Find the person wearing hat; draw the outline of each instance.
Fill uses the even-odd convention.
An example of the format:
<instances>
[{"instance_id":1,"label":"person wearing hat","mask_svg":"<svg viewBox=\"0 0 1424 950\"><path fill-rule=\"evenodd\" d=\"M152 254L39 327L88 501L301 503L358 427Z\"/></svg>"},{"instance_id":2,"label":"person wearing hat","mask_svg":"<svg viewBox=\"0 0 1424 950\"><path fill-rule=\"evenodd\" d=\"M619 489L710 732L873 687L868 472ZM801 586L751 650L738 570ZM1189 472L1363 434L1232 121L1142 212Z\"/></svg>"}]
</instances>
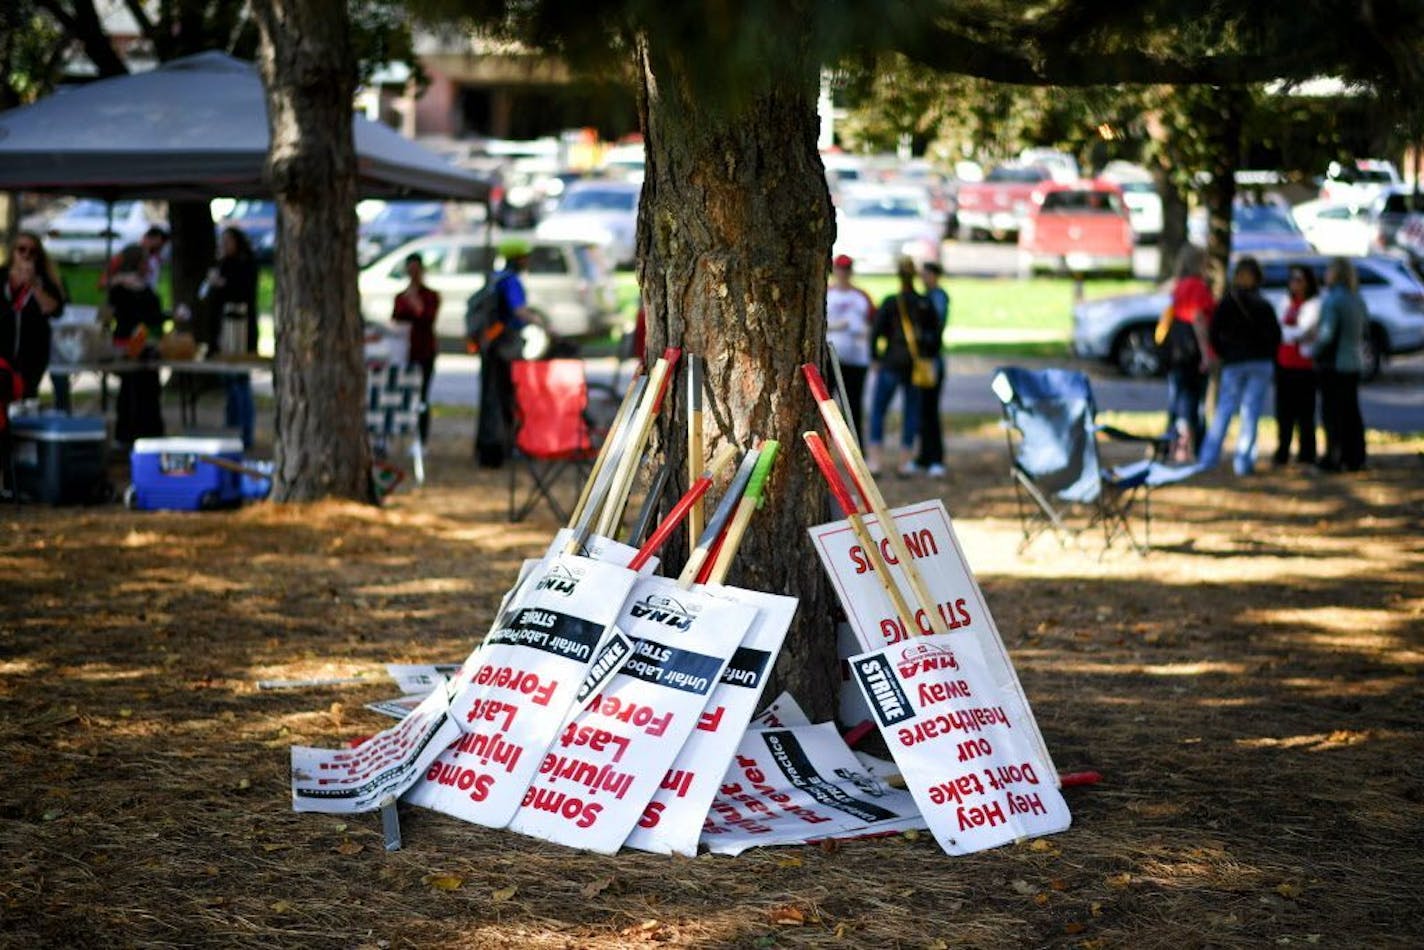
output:
<instances>
[{"instance_id":1,"label":"person wearing hat","mask_svg":"<svg viewBox=\"0 0 1424 950\"><path fill-rule=\"evenodd\" d=\"M504 349L497 340L481 349L480 411L476 437L476 458L481 467L497 468L502 466L509 451L513 432L515 399L510 361L500 352ZM521 275L527 270L531 249L527 240L510 237L499 242L498 251L506 266L493 277L498 295L498 321L504 326L498 340L510 334L519 335L527 325L541 323L536 311L530 307Z\"/></svg>"},{"instance_id":2,"label":"person wearing hat","mask_svg":"<svg viewBox=\"0 0 1424 950\"><path fill-rule=\"evenodd\" d=\"M870 334L875 312L873 301L866 292L852 283L853 260L843 253L833 259L832 266L832 279L827 291L827 341L833 348L840 363L845 385L845 394L853 416L852 423L858 440L863 439L862 415L864 386L870 363Z\"/></svg>"}]
</instances>

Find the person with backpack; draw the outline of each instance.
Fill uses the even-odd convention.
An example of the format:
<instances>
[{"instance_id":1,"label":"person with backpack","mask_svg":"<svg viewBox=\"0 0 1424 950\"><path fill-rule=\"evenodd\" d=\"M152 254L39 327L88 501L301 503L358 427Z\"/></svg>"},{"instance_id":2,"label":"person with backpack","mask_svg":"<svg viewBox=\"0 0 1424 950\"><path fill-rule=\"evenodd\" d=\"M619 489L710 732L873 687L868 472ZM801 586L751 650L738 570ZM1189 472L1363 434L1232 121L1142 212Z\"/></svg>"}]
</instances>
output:
<instances>
[{"instance_id":1,"label":"person with backpack","mask_svg":"<svg viewBox=\"0 0 1424 950\"><path fill-rule=\"evenodd\" d=\"M1167 312L1163 316L1158 342L1167 373L1168 395L1168 414L1166 434L1172 441L1172 461L1189 463L1201 449L1206 430L1203 409L1209 379L1207 357L1208 328L1217 302L1205 279L1206 255L1200 247L1188 244L1182 248L1177 259L1176 278Z\"/></svg>"},{"instance_id":2,"label":"person with backpack","mask_svg":"<svg viewBox=\"0 0 1424 950\"><path fill-rule=\"evenodd\" d=\"M900 291L885 298L876 314L871 331L871 346L873 381L866 459L871 474L878 475L884 462L885 424L889 409L898 391L904 393L900 438L902 460L895 470L902 476L919 474L913 463L917 438L920 434L920 389L933 387L935 383L932 365L928 379L917 378L915 364L921 360L930 361L937 351L939 326L938 319L930 302L915 289L916 269L912 259L900 260L897 270Z\"/></svg>"},{"instance_id":3,"label":"person with backpack","mask_svg":"<svg viewBox=\"0 0 1424 950\"><path fill-rule=\"evenodd\" d=\"M1245 477L1253 472L1256 455L1257 425L1273 382L1275 357L1283 335L1274 309L1259 293L1262 272L1257 259L1247 256L1238 260L1231 288L1218 304L1209 328L1209 343L1221 368L1218 404L1199 456L1198 467L1203 470L1212 469L1219 462L1228 426L1239 411L1241 417L1233 462L1234 474Z\"/></svg>"},{"instance_id":4,"label":"person with backpack","mask_svg":"<svg viewBox=\"0 0 1424 950\"><path fill-rule=\"evenodd\" d=\"M493 275L487 285L471 297L467 309L467 330L470 346L481 356L480 409L475 442L476 460L481 467L500 468L509 452L513 431L515 398L510 363L521 356L523 331L526 326L543 322L529 304L521 274L527 271L531 249L527 241L509 237L499 245L498 251L505 261L504 269Z\"/></svg>"}]
</instances>

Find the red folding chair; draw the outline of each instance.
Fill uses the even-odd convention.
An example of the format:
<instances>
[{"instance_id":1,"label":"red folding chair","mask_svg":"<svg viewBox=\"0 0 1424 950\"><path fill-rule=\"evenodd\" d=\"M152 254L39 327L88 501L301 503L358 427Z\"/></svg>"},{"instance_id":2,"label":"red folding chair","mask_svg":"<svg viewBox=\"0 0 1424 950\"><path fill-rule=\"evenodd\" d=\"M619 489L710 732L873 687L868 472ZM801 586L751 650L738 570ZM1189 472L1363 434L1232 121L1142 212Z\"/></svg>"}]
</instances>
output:
<instances>
[{"instance_id":1,"label":"red folding chair","mask_svg":"<svg viewBox=\"0 0 1424 950\"><path fill-rule=\"evenodd\" d=\"M509 465L509 521L516 522L526 517L543 498L559 522L567 521L569 509L561 505L556 493L561 480L571 481L575 498L590 470L597 451L588 413L588 385L583 361L575 358L540 361L517 361L511 364L515 399L514 464ZM520 470L527 472L532 483L520 501Z\"/></svg>"}]
</instances>

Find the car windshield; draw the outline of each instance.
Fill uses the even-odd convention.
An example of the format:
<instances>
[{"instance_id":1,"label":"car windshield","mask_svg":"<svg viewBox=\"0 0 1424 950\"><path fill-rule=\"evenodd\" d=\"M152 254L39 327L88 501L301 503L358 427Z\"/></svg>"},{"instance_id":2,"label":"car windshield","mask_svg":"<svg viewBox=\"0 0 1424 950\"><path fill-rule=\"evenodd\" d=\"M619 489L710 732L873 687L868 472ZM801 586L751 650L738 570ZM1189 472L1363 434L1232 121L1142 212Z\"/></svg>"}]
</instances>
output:
<instances>
[{"instance_id":1,"label":"car windshield","mask_svg":"<svg viewBox=\"0 0 1424 950\"><path fill-rule=\"evenodd\" d=\"M911 195L875 195L847 197L844 201L843 209L847 215L854 217L887 217L908 218L919 217L922 213L921 201Z\"/></svg>"},{"instance_id":2,"label":"car windshield","mask_svg":"<svg viewBox=\"0 0 1424 950\"><path fill-rule=\"evenodd\" d=\"M1152 183L1143 181L1128 181L1117 183L1120 190L1125 193L1155 193L1155 187Z\"/></svg>"},{"instance_id":3,"label":"car windshield","mask_svg":"<svg viewBox=\"0 0 1424 950\"><path fill-rule=\"evenodd\" d=\"M227 218L232 219L263 219L275 217L275 206L273 202L253 200L237 200Z\"/></svg>"},{"instance_id":4,"label":"car windshield","mask_svg":"<svg viewBox=\"0 0 1424 950\"><path fill-rule=\"evenodd\" d=\"M1061 190L1046 193L1042 205L1042 211L1050 213L1122 214L1122 206L1120 196L1114 192L1095 190Z\"/></svg>"},{"instance_id":5,"label":"car windshield","mask_svg":"<svg viewBox=\"0 0 1424 950\"><path fill-rule=\"evenodd\" d=\"M439 222L443 213L442 205L437 202L391 202L384 207L374 220L374 224L382 225L412 223Z\"/></svg>"},{"instance_id":6,"label":"car windshield","mask_svg":"<svg viewBox=\"0 0 1424 950\"><path fill-rule=\"evenodd\" d=\"M1241 207L1235 209L1233 213L1232 228L1234 232L1262 232L1286 234L1298 233L1298 229L1290 218L1276 209L1257 207Z\"/></svg>"},{"instance_id":7,"label":"car windshield","mask_svg":"<svg viewBox=\"0 0 1424 950\"><path fill-rule=\"evenodd\" d=\"M1016 167L1000 166L990 171L985 180L989 182L1034 183L1046 180L1049 176L1045 170L1033 167Z\"/></svg>"},{"instance_id":8,"label":"car windshield","mask_svg":"<svg viewBox=\"0 0 1424 950\"><path fill-rule=\"evenodd\" d=\"M69 207L63 214L67 217L104 217L108 214L105 202L95 199L81 199ZM113 213L115 220L127 217L131 214L135 201L120 201L113 204Z\"/></svg>"},{"instance_id":9,"label":"car windshield","mask_svg":"<svg viewBox=\"0 0 1424 950\"><path fill-rule=\"evenodd\" d=\"M633 212L636 207L637 193L633 191L593 189L570 190L560 205L558 210L573 212L596 211L616 211Z\"/></svg>"}]
</instances>

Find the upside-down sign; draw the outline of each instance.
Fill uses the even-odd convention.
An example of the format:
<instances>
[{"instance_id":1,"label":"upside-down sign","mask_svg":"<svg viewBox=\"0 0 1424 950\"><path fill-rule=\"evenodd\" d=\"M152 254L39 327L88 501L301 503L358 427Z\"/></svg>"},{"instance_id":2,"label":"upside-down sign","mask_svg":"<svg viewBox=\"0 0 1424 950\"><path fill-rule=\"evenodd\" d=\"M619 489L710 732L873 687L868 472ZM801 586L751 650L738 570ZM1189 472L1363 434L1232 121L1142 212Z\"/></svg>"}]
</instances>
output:
<instances>
[{"instance_id":1,"label":"upside-down sign","mask_svg":"<svg viewBox=\"0 0 1424 950\"><path fill-rule=\"evenodd\" d=\"M1065 830L1072 821L1055 779L1035 753L1024 722L1002 701L991 679L969 652L955 653L963 638L942 634L882 648L850 659L852 675L864 694L907 785L938 843L949 854L971 853L1011 841Z\"/></svg>"},{"instance_id":2,"label":"upside-down sign","mask_svg":"<svg viewBox=\"0 0 1424 950\"><path fill-rule=\"evenodd\" d=\"M1030 736L1030 746L1052 782L1056 783L1056 772L1002 640L979 587L967 563L942 501L932 500L903 507L890 512L953 639L952 644L960 654L972 654L987 673L999 699L1020 731ZM809 532L863 650L870 651L906 640L910 636L875 573L872 561L845 520L811 528ZM865 522L902 592L911 589L877 519L867 515ZM930 632L932 628L923 608L916 613L921 634Z\"/></svg>"},{"instance_id":3,"label":"upside-down sign","mask_svg":"<svg viewBox=\"0 0 1424 950\"><path fill-rule=\"evenodd\" d=\"M563 724L580 685L637 576L625 568L572 555L561 555L541 561L498 620L494 631L466 662L457 683L466 682L450 700L450 715L465 732L406 795L406 801L491 827L504 827L513 816L545 752Z\"/></svg>"},{"instance_id":4,"label":"upside-down sign","mask_svg":"<svg viewBox=\"0 0 1424 950\"><path fill-rule=\"evenodd\" d=\"M557 843L607 854L615 853L624 842L703 713L709 697L756 615L756 608L721 599L700 590L683 590L663 578L644 578L633 587L617 623L634 639L634 654L579 715L566 725L544 758L509 827L515 831Z\"/></svg>"}]
</instances>

